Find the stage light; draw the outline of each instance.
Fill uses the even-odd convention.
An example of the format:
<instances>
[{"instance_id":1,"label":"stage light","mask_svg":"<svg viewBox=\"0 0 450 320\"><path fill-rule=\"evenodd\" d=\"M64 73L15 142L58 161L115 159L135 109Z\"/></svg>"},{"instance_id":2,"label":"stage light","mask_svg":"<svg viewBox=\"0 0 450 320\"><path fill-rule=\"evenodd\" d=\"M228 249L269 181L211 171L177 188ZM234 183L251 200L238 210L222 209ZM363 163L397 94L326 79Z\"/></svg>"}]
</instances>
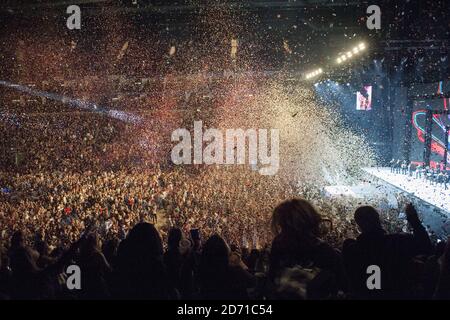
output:
<instances>
[{"instance_id":1,"label":"stage light","mask_svg":"<svg viewBox=\"0 0 450 320\"><path fill-rule=\"evenodd\" d=\"M305 77L307 79L309 79L318 75L322 73L323 73L323 72L322 68L320 68L316 70L306 74Z\"/></svg>"},{"instance_id":2,"label":"stage light","mask_svg":"<svg viewBox=\"0 0 450 320\"><path fill-rule=\"evenodd\" d=\"M354 57L354 55L360 54L362 50L364 50L366 47L365 43L361 42L350 50L345 53L344 53L339 56L338 56L336 60L337 64L341 64L341 63L346 61L346 60Z\"/></svg>"},{"instance_id":3,"label":"stage light","mask_svg":"<svg viewBox=\"0 0 450 320\"><path fill-rule=\"evenodd\" d=\"M238 48L238 43L237 39L231 39L231 50L230 55L232 59L236 59L237 52Z\"/></svg>"}]
</instances>

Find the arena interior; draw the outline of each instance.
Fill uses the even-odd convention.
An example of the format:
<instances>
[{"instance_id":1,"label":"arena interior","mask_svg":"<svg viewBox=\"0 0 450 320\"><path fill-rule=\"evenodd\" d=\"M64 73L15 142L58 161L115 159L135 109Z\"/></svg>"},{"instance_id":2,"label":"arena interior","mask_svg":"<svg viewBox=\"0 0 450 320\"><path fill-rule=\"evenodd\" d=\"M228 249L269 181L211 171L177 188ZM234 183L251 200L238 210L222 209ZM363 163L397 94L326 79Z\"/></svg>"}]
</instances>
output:
<instances>
[{"instance_id":1,"label":"arena interior","mask_svg":"<svg viewBox=\"0 0 450 320\"><path fill-rule=\"evenodd\" d=\"M450 112L450 2L442 0L407 1L295 0L77 0L2 0L0 7L0 300L250 300L450 300Z\"/></svg>"}]
</instances>

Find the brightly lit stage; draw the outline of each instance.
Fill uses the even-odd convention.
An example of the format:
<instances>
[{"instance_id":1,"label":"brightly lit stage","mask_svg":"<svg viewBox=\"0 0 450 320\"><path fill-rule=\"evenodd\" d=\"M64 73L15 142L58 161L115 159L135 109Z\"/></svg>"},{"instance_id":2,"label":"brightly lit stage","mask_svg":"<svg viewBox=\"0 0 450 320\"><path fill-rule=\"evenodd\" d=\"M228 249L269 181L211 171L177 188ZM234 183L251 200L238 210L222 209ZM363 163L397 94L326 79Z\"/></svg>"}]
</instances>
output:
<instances>
[{"instance_id":1,"label":"brightly lit stage","mask_svg":"<svg viewBox=\"0 0 450 320\"><path fill-rule=\"evenodd\" d=\"M417 198L443 211L450 217L450 184L448 190L445 190L443 185L431 185L430 182L423 179L418 179L407 175L391 173L389 168L383 167L377 168L373 167L363 169L371 175Z\"/></svg>"}]
</instances>

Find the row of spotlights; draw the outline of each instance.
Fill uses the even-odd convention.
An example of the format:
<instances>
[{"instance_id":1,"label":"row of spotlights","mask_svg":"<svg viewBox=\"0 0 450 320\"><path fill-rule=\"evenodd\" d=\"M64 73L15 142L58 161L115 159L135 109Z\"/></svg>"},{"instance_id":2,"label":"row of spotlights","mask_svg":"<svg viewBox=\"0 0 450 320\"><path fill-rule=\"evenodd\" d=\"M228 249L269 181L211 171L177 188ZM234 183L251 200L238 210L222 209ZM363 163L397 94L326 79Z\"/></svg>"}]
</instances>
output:
<instances>
[{"instance_id":1,"label":"row of spotlights","mask_svg":"<svg viewBox=\"0 0 450 320\"><path fill-rule=\"evenodd\" d=\"M343 54L337 58L337 63L340 64L348 59L352 58L353 56L359 53L365 49L366 47L364 43L360 43L359 45L353 48L353 50L346 52L348 53Z\"/></svg>"},{"instance_id":2,"label":"row of spotlights","mask_svg":"<svg viewBox=\"0 0 450 320\"><path fill-rule=\"evenodd\" d=\"M322 73L324 71L320 68L312 72L307 74L306 77L306 79L309 79L318 75Z\"/></svg>"}]
</instances>

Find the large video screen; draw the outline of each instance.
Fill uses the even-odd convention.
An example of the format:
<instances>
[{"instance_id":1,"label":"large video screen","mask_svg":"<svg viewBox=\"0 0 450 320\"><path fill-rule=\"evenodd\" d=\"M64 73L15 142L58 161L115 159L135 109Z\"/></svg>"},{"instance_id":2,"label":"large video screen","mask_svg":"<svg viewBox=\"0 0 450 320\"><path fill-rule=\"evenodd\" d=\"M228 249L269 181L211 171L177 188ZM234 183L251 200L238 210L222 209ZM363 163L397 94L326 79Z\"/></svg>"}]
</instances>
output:
<instances>
[{"instance_id":1,"label":"large video screen","mask_svg":"<svg viewBox=\"0 0 450 320\"><path fill-rule=\"evenodd\" d=\"M446 129L450 124L450 116L446 114L439 113L449 109L449 105L450 103L449 98L436 98L432 99L421 99L414 101L412 119L413 130L412 141L412 153L411 153L413 160L421 161L423 158L426 124L426 114L427 110L437 111L437 113L433 114L432 125L431 161L438 163L442 161L443 159L445 147L445 133ZM450 162L450 154L447 161Z\"/></svg>"},{"instance_id":2,"label":"large video screen","mask_svg":"<svg viewBox=\"0 0 450 320\"><path fill-rule=\"evenodd\" d=\"M356 97L356 109L359 110L363 110L367 111L372 109L372 86L368 85L364 86L357 92Z\"/></svg>"}]
</instances>

